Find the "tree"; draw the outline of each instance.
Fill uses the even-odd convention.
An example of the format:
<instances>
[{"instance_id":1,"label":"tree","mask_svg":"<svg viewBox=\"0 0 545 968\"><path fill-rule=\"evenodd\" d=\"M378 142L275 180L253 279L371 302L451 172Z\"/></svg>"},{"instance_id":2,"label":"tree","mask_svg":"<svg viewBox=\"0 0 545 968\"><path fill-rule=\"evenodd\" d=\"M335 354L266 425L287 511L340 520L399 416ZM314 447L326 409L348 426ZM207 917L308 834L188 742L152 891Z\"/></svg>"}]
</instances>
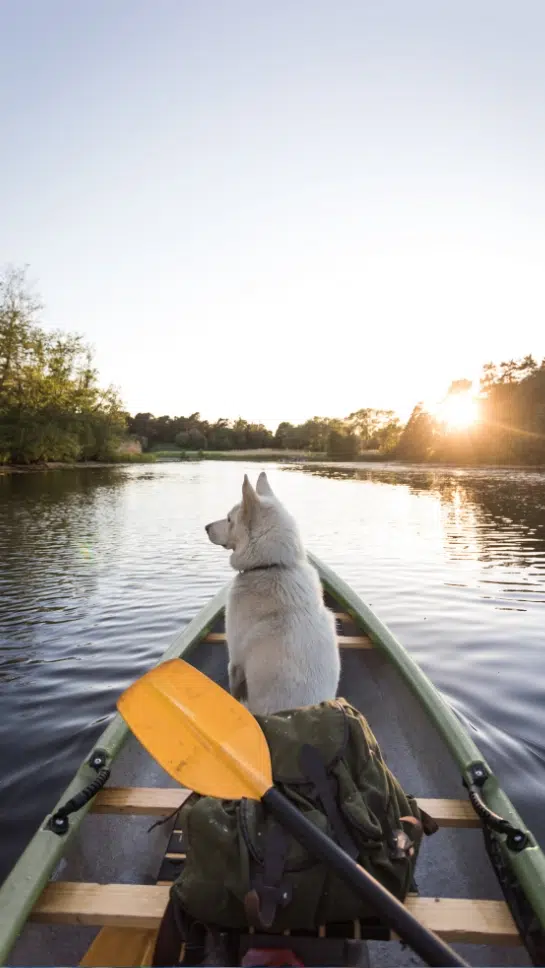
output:
<instances>
[{"instance_id":1,"label":"tree","mask_svg":"<svg viewBox=\"0 0 545 968\"><path fill-rule=\"evenodd\" d=\"M219 418L209 429L207 435L208 445L209 449L221 451L233 449L232 437L232 433L230 428L228 419L224 418Z\"/></svg>"},{"instance_id":2,"label":"tree","mask_svg":"<svg viewBox=\"0 0 545 968\"><path fill-rule=\"evenodd\" d=\"M183 449L188 449L190 441L189 431L180 431L176 436L174 441L176 445Z\"/></svg>"},{"instance_id":3,"label":"tree","mask_svg":"<svg viewBox=\"0 0 545 968\"><path fill-rule=\"evenodd\" d=\"M350 414L347 419L347 422L352 431L359 437L364 447L371 439L374 429L374 415L378 412L370 408L362 408Z\"/></svg>"},{"instance_id":4,"label":"tree","mask_svg":"<svg viewBox=\"0 0 545 968\"><path fill-rule=\"evenodd\" d=\"M30 362L33 354L40 354L43 336L36 324L36 317L42 306L32 290L28 281L26 268L16 268L7 266L0 277L0 393L6 394L14 390L20 384L25 366Z\"/></svg>"},{"instance_id":5,"label":"tree","mask_svg":"<svg viewBox=\"0 0 545 968\"><path fill-rule=\"evenodd\" d=\"M247 429L247 435L246 433L247 443L249 448L261 449L268 448L273 446L274 438L272 432L262 424L249 423Z\"/></svg>"},{"instance_id":6,"label":"tree","mask_svg":"<svg viewBox=\"0 0 545 968\"><path fill-rule=\"evenodd\" d=\"M274 444L282 449L288 449L290 445L289 442L293 435L294 427L291 423L283 421L278 426L274 438Z\"/></svg>"},{"instance_id":7,"label":"tree","mask_svg":"<svg viewBox=\"0 0 545 968\"><path fill-rule=\"evenodd\" d=\"M333 429L330 432L327 445L327 456L336 459L354 460L358 456L360 449L360 442L358 436L354 433L350 431L341 431Z\"/></svg>"},{"instance_id":8,"label":"tree","mask_svg":"<svg viewBox=\"0 0 545 968\"><path fill-rule=\"evenodd\" d=\"M380 449L391 448L395 443L401 432L401 428L398 419L393 411L373 408L364 408L350 414L346 420L347 427L359 437L362 449Z\"/></svg>"},{"instance_id":9,"label":"tree","mask_svg":"<svg viewBox=\"0 0 545 968\"><path fill-rule=\"evenodd\" d=\"M508 383L515 382L517 379L518 363L513 359L500 363L500 378L501 382Z\"/></svg>"},{"instance_id":10,"label":"tree","mask_svg":"<svg viewBox=\"0 0 545 968\"><path fill-rule=\"evenodd\" d=\"M479 419L464 426L451 426L448 420L442 422L434 419L419 403L415 408L402 434L396 452L398 456L417 460L436 459L462 462L540 463L545 462L545 360L538 364L530 353L520 360L510 359L497 366L491 362L484 365L480 380ZM473 385L467 380L455 380L450 387L446 398L468 393Z\"/></svg>"},{"instance_id":11,"label":"tree","mask_svg":"<svg viewBox=\"0 0 545 968\"><path fill-rule=\"evenodd\" d=\"M128 417L128 429L130 433L138 437L142 444L143 450L148 450L156 441L155 417L150 413L138 413L133 417Z\"/></svg>"},{"instance_id":12,"label":"tree","mask_svg":"<svg viewBox=\"0 0 545 968\"><path fill-rule=\"evenodd\" d=\"M188 449L193 450L203 450L207 448L207 440L204 434L198 428L194 427L188 431Z\"/></svg>"},{"instance_id":13,"label":"tree","mask_svg":"<svg viewBox=\"0 0 545 968\"><path fill-rule=\"evenodd\" d=\"M248 440L247 438L249 425L247 421L240 417L232 423L231 432L232 445L234 449L245 449L248 445Z\"/></svg>"},{"instance_id":14,"label":"tree","mask_svg":"<svg viewBox=\"0 0 545 968\"><path fill-rule=\"evenodd\" d=\"M394 451L400 440L403 429L399 420L397 417L394 417L383 424L375 433L372 440L377 449L386 454Z\"/></svg>"},{"instance_id":15,"label":"tree","mask_svg":"<svg viewBox=\"0 0 545 968\"><path fill-rule=\"evenodd\" d=\"M401 435L397 450L397 456L410 459L421 460L431 456L432 448L434 443L437 426L436 422L424 408L422 403L418 403L414 408L408 422Z\"/></svg>"},{"instance_id":16,"label":"tree","mask_svg":"<svg viewBox=\"0 0 545 968\"><path fill-rule=\"evenodd\" d=\"M478 443L478 454L480 458L489 461L501 461L527 463L541 463L545 458L545 360L538 366L533 356L529 355L519 361L512 360L502 365L492 378L491 365L487 365L487 380L480 379L484 395L481 405L483 421L483 430Z\"/></svg>"},{"instance_id":17,"label":"tree","mask_svg":"<svg viewBox=\"0 0 545 968\"><path fill-rule=\"evenodd\" d=\"M480 380L481 391L485 392L492 385L498 381L498 373L496 365L492 361L483 366L482 374Z\"/></svg>"},{"instance_id":18,"label":"tree","mask_svg":"<svg viewBox=\"0 0 545 968\"><path fill-rule=\"evenodd\" d=\"M467 393L471 390L472 386L472 381L467 379L460 379L452 382L448 390L447 395L448 396L458 395Z\"/></svg>"},{"instance_id":19,"label":"tree","mask_svg":"<svg viewBox=\"0 0 545 968\"><path fill-rule=\"evenodd\" d=\"M0 276L0 460L18 463L53 460L105 459L112 455L126 429L126 421L118 395L112 388L102 389L98 386L96 372L92 365L92 354L79 335L62 332L47 332L38 325L37 316L41 307L28 282L26 270L7 267Z\"/></svg>"}]
</instances>

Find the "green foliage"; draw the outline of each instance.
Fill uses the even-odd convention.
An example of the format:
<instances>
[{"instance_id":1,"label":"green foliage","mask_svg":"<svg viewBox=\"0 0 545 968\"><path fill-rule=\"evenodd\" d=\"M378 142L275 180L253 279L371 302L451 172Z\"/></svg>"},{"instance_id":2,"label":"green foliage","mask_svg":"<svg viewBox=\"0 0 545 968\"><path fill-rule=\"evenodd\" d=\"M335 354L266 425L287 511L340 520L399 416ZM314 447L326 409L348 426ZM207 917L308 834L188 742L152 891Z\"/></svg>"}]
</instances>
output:
<instances>
[{"instance_id":1,"label":"green foliage","mask_svg":"<svg viewBox=\"0 0 545 968\"><path fill-rule=\"evenodd\" d=\"M392 411L362 407L344 419L315 416L301 424L281 422L274 434L263 425L239 417L233 421L221 417L213 423L202 419L199 412L177 417L140 412L133 417L124 412L116 390L99 386L90 350L77 334L45 330L37 323L41 306L29 283L25 269L7 268L0 272L0 464L57 461L147 461L163 454L180 458L226 456L253 452L265 460L289 453L317 460L324 454L335 459L379 459L384 455L411 460L443 460L479 463L545 463L545 359L539 365L532 355L483 366L479 396L480 420L473 425L457 429L426 410L422 403L417 404L404 428ZM119 443L129 433L140 441L147 455L119 454ZM471 381L454 380L448 390L447 403L471 393Z\"/></svg>"},{"instance_id":2,"label":"green foliage","mask_svg":"<svg viewBox=\"0 0 545 968\"><path fill-rule=\"evenodd\" d=\"M177 446L181 448L187 448L189 445L189 431L182 431L175 435L174 441Z\"/></svg>"},{"instance_id":3,"label":"green foliage","mask_svg":"<svg viewBox=\"0 0 545 968\"><path fill-rule=\"evenodd\" d=\"M360 450L360 441L357 435L353 432L349 430L330 430L327 445L327 456L336 459L354 460L358 457Z\"/></svg>"},{"instance_id":4,"label":"green foliage","mask_svg":"<svg viewBox=\"0 0 545 968\"><path fill-rule=\"evenodd\" d=\"M261 424L251 423L242 418L232 421L222 418L212 423L202 419L197 411L187 417L172 417L164 415L156 418L151 413L139 413L129 419L128 423L129 431L140 439L145 450L163 450L173 443L182 450L193 451L209 450L226 451L242 449L258 449L273 446L274 438L273 433Z\"/></svg>"},{"instance_id":5,"label":"green foliage","mask_svg":"<svg viewBox=\"0 0 545 968\"><path fill-rule=\"evenodd\" d=\"M424 460L431 455L438 425L432 416L424 410L423 403L418 403L414 408L408 422L403 431L397 449L396 456L407 459Z\"/></svg>"},{"instance_id":6,"label":"green foliage","mask_svg":"<svg viewBox=\"0 0 545 968\"><path fill-rule=\"evenodd\" d=\"M126 431L126 420L117 393L111 388L104 390L98 386L90 350L76 334L44 331L36 322L41 305L33 294L24 269L6 268L0 277L0 453L2 460L14 463L29 463L47 461L107 460L114 454L121 438Z\"/></svg>"},{"instance_id":7,"label":"green foliage","mask_svg":"<svg viewBox=\"0 0 545 968\"><path fill-rule=\"evenodd\" d=\"M149 456L156 460L167 459L179 459L184 452L173 446L169 448L161 449L157 448L150 452L148 452L143 456Z\"/></svg>"},{"instance_id":8,"label":"green foliage","mask_svg":"<svg viewBox=\"0 0 545 968\"><path fill-rule=\"evenodd\" d=\"M346 421L347 427L359 437L361 450L377 450L386 453L394 449L399 440L403 429L393 410L366 408L350 414Z\"/></svg>"},{"instance_id":9,"label":"green foliage","mask_svg":"<svg viewBox=\"0 0 545 968\"><path fill-rule=\"evenodd\" d=\"M274 444L282 449L304 450L313 453L326 453L330 432L334 429L340 430L343 425L343 421L333 418L324 418L316 416L300 425L293 425L284 421L278 427L274 439Z\"/></svg>"},{"instance_id":10,"label":"green foliage","mask_svg":"<svg viewBox=\"0 0 545 968\"><path fill-rule=\"evenodd\" d=\"M249 422L240 417L232 422L223 417L212 423L201 419L198 411L187 417L155 417L149 413L138 413L128 421L129 431L140 439L144 448L151 452L162 453L175 446L184 452L203 451L215 456L233 453L235 460L238 452L270 450L271 454L284 452L305 453L310 458L328 453L331 433L335 431L342 436L344 444L341 448L344 454L352 453L358 456L361 451L373 450L387 455L397 444L402 428L393 411L367 409L350 415L346 420L316 416L297 426L288 422L280 423L275 434L262 425ZM363 429L362 414L367 415L367 429Z\"/></svg>"},{"instance_id":11,"label":"green foliage","mask_svg":"<svg viewBox=\"0 0 545 968\"><path fill-rule=\"evenodd\" d=\"M157 455L148 453L144 454L128 453L121 454L117 453L118 454L111 454L108 458L108 463L118 463L122 464L129 463L154 463L157 459Z\"/></svg>"}]
</instances>

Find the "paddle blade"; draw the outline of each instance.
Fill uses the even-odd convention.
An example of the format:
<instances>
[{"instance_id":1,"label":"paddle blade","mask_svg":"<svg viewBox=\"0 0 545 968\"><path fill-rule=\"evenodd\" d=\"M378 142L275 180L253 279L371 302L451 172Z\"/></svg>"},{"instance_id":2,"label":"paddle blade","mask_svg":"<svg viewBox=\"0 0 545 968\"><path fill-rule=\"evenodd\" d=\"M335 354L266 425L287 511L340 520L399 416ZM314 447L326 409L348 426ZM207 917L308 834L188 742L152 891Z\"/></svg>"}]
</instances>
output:
<instances>
[{"instance_id":1,"label":"paddle blade","mask_svg":"<svg viewBox=\"0 0 545 968\"><path fill-rule=\"evenodd\" d=\"M227 692L204 674L181 659L174 659L157 666L138 680L123 693L117 703L118 710L140 742L165 770L181 784L201 794L223 799L260 798L273 784L269 749L264 735L252 714Z\"/></svg>"}]
</instances>

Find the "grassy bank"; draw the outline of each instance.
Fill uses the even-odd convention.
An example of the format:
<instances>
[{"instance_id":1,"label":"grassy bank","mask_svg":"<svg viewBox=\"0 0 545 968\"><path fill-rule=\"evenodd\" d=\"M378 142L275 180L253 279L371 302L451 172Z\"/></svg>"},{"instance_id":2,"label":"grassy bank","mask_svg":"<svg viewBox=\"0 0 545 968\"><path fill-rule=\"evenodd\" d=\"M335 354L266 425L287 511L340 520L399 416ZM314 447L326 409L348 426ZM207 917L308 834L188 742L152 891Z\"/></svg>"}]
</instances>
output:
<instances>
[{"instance_id":1,"label":"grassy bank","mask_svg":"<svg viewBox=\"0 0 545 968\"><path fill-rule=\"evenodd\" d=\"M273 450L267 449L216 451L184 451L172 448L140 454L129 454L116 456L107 461L91 461L69 462L54 461L20 465L6 464L0 466L0 473L30 473L48 470L102 468L132 464L147 464L165 461L231 461L293 463L332 463L355 464L375 461L392 460L392 457L369 451L352 461L340 458L330 458L325 453L294 450Z\"/></svg>"},{"instance_id":2,"label":"grassy bank","mask_svg":"<svg viewBox=\"0 0 545 968\"><path fill-rule=\"evenodd\" d=\"M205 451L201 452L201 458L207 460L217 460L260 461L282 462L324 460L325 454L306 453L302 451L290 450L280 450L276 451L268 449L256 449L254 450L210 451Z\"/></svg>"},{"instance_id":3,"label":"grassy bank","mask_svg":"<svg viewBox=\"0 0 545 968\"><path fill-rule=\"evenodd\" d=\"M171 447L163 449L154 450L150 452L156 460L185 460L262 461L280 462L291 461L303 461L324 460L326 455L322 453L311 453L295 450L285 450L257 449L218 451L208 450L192 451Z\"/></svg>"},{"instance_id":4,"label":"grassy bank","mask_svg":"<svg viewBox=\"0 0 545 968\"><path fill-rule=\"evenodd\" d=\"M4 473L35 473L50 470L59 470L88 469L105 468L130 464L147 464L154 463L156 459L154 455L146 454L136 455L136 454L120 456L106 461L91 461L69 462L54 461L38 462L31 464L0 464L0 475Z\"/></svg>"},{"instance_id":5,"label":"grassy bank","mask_svg":"<svg viewBox=\"0 0 545 968\"><path fill-rule=\"evenodd\" d=\"M222 461L244 461L288 463L295 462L313 462L336 461L347 462L345 458L332 458L324 452L313 452L298 450L274 450L266 448L255 449L218 451L208 450L195 451L172 448L158 449L151 452L157 460L185 460L194 461L199 460ZM368 451L354 460L353 463L387 460L387 456L376 451Z\"/></svg>"},{"instance_id":6,"label":"grassy bank","mask_svg":"<svg viewBox=\"0 0 545 968\"><path fill-rule=\"evenodd\" d=\"M294 450L281 450L257 449L255 450L203 451L198 453L198 459L211 460L245 460L259 462L263 461L280 462L339 462L354 463L380 461L390 459L386 456L374 451L368 451L349 462L344 458L333 458L324 452L309 452ZM186 457L190 458L195 456L190 452L186 452Z\"/></svg>"}]
</instances>

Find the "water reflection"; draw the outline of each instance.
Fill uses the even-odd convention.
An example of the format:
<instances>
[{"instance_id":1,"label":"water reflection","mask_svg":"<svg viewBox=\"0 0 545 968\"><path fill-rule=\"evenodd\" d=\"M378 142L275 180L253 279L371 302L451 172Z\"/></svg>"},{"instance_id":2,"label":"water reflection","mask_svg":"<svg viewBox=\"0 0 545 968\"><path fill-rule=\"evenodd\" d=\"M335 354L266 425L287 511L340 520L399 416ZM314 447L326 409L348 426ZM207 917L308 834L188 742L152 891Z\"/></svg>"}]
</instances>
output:
<instances>
[{"instance_id":1,"label":"water reflection","mask_svg":"<svg viewBox=\"0 0 545 968\"><path fill-rule=\"evenodd\" d=\"M238 498L245 470L255 480L261 466L207 462L139 467L66 471L0 477L0 786L3 812L0 878L9 868L114 709L117 694L159 655L175 634L230 576L227 554L207 541L202 526L226 512ZM537 473L372 465L353 467L315 465L279 468L266 464L269 480L301 524L307 545L341 574L399 636L472 732L536 834L545 842L545 702L545 478Z\"/></svg>"},{"instance_id":2,"label":"water reflection","mask_svg":"<svg viewBox=\"0 0 545 968\"><path fill-rule=\"evenodd\" d=\"M0 508L2 574L0 581L2 608L0 614L0 641L4 655L0 660L0 675L9 680L16 678L18 666L59 661L59 656L36 655L51 638L43 631L60 623L76 622L96 592L101 572L111 568L115 546L113 538L119 505L116 497L126 482L126 475L118 469L97 469L90 475L88 471L35 473L0 476ZM98 555L101 565L96 567Z\"/></svg>"},{"instance_id":3,"label":"water reflection","mask_svg":"<svg viewBox=\"0 0 545 968\"><path fill-rule=\"evenodd\" d=\"M478 559L481 563L526 570L524 581L498 581L489 579L489 583L507 585L512 589L542 588L545 569L545 476L539 473L495 470L477 471L398 468L342 467L327 465L306 465L302 469L305 474L337 480L358 480L404 488L411 494L418 495L425 493L437 496L441 503L445 547L453 559ZM545 602L545 596L536 592L535 602Z\"/></svg>"},{"instance_id":4,"label":"water reflection","mask_svg":"<svg viewBox=\"0 0 545 968\"><path fill-rule=\"evenodd\" d=\"M545 750L544 745L545 727L545 475L536 472L408 467L402 465L351 467L308 465L301 472L315 482L316 494L335 495L335 520L343 519L344 551L332 563L374 608L404 643L476 737L478 743L539 838L545 844Z\"/></svg>"}]
</instances>

